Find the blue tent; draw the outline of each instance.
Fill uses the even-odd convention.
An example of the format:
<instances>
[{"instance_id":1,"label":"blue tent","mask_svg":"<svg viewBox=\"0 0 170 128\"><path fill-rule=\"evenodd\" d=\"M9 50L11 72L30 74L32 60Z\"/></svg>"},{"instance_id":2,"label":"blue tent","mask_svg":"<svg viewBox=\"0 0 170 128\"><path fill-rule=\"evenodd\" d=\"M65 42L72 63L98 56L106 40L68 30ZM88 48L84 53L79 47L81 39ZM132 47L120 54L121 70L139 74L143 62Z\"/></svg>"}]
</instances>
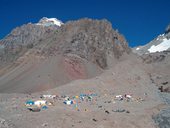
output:
<instances>
[{"instance_id":1,"label":"blue tent","mask_svg":"<svg viewBox=\"0 0 170 128\"><path fill-rule=\"evenodd\" d=\"M34 105L34 101L30 100L29 100L24 103L27 105Z\"/></svg>"},{"instance_id":2,"label":"blue tent","mask_svg":"<svg viewBox=\"0 0 170 128\"><path fill-rule=\"evenodd\" d=\"M42 110L43 108L44 110L49 108L46 106L42 106Z\"/></svg>"}]
</instances>

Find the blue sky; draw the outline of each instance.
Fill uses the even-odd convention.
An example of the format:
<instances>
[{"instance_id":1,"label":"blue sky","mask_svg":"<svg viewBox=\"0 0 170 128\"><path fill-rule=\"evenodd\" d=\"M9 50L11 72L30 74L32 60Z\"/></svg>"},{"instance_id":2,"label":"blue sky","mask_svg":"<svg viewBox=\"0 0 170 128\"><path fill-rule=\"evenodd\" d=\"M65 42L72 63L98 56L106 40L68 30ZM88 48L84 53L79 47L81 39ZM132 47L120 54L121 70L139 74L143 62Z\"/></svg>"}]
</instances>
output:
<instances>
[{"instance_id":1,"label":"blue sky","mask_svg":"<svg viewBox=\"0 0 170 128\"><path fill-rule=\"evenodd\" d=\"M118 29L120 33L124 35L128 41L130 46L142 45L147 43L154 38L159 34L163 33L167 25L170 24L170 0L0 0L0 40L11 31L14 27L20 26L29 22L34 22L32 23L38 22L40 18L45 17L50 17L48 18L54 17L66 22L70 20L75 20L86 17L90 18L99 19L103 19L103 18L107 19L111 22L114 29Z\"/></svg>"}]
</instances>

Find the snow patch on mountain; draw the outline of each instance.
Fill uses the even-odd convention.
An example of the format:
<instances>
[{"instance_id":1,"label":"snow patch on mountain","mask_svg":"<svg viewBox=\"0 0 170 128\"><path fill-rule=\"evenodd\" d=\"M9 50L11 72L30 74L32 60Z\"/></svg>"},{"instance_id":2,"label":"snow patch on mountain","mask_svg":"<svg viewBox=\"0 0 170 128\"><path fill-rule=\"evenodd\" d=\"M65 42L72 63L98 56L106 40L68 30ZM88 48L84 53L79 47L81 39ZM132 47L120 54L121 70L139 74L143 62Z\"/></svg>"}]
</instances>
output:
<instances>
[{"instance_id":1,"label":"snow patch on mountain","mask_svg":"<svg viewBox=\"0 0 170 128\"><path fill-rule=\"evenodd\" d=\"M170 47L170 38L169 40L165 38L164 40L163 38L163 42L155 46L156 45L152 45L148 50L150 53L159 52L161 52L169 49Z\"/></svg>"},{"instance_id":2,"label":"snow patch on mountain","mask_svg":"<svg viewBox=\"0 0 170 128\"><path fill-rule=\"evenodd\" d=\"M56 18L50 18L44 17L41 19L40 20L36 25L49 26L59 26L59 27L64 23Z\"/></svg>"},{"instance_id":3,"label":"snow patch on mountain","mask_svg":"<svg viewBox=\"0 0 170 128\"><path fill-rule=\"evenodd\" d=\"M154 39L145 45L143 46L139 46L132 48L132 51L136 54L141 55L153 53L160 52L169 52L170 50L170 24L166 29L164 33L159 35Z\"/></svg>"},{"instance_id":4,"label":"snow patch on mountain","mask_svg":"<svg viewBox=\"0 0 170 128\"><path fill-rule=\"evenodd\" d=\"M137 47L136 50L139 50L141 48Z\"/></svg>"}]
</instances>

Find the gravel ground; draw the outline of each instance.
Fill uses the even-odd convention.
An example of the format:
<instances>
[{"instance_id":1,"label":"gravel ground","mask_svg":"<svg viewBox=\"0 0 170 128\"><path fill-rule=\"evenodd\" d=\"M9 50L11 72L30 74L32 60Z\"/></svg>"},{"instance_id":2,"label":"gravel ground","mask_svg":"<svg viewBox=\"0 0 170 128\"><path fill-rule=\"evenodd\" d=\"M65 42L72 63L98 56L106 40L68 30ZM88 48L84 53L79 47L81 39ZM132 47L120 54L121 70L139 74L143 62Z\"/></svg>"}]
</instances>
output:
<instances>
[{"instance_id":1,"label":"gravel ground","mask_svg":"<svg viewBox=\"0 0 170 128\"><path fill-rule=\"evenodd\" d=\"M162 99L168 106L167 108L160 111L160 113L153 117L153 118L155 122L159 128L170 128L170 94L168 93L160 93L160 96Z\"/></svg>"}]
</instances>

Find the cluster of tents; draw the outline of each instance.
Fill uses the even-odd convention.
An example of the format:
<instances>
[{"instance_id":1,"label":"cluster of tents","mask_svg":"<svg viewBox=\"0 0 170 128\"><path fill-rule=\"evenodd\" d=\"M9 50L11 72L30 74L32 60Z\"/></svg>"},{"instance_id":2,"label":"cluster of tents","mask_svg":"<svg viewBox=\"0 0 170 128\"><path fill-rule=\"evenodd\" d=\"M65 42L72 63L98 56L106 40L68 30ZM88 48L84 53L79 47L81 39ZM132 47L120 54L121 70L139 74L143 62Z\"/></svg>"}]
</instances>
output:
<instances>
[{"instance_id":1,"label":"cluster of tents","mask_svg":"<svg viewBox=\"0 0 170 128\"><path fill-rule=\"evenodd\" d=\"M43 109L48 109L48 105L49 106L53 105L53 103L46 100L42 100L45 99L55 99L56 97L56 95L43 95L39 98L41 98L41 100L35 100L37 101L32 100L28 100L25 102L25 106L26 106L28 110L35 112L38 112L42 110L42 109L45 110Z\"/></svg>"},{"instance_id":2,"label":"cluster of tents","mask_svg":"<svg viewBox=\"0 0 170 128\"><path fill-rule=\"evenodd\" d=\"M25 102L25 104L28 110L35 112L38 112L42 110L40 109L47 109L48 108L47 105L48 105L47 101L43 100L39 100L35 101L31 100L29 100Z\"/></svg>"},{"instance_id":3,"label":"cluster of tents","mask_svg":"<svg viewBox=\"0 0 170 128\"><path fill-rule=\"evenodd\" d=\"M93 102L97 101L97 96L99 96L95 93L93 93L87 94L81 93L80 95L70 96L65 96L65 95L60 97L56 95L43 95L39 98L41 98L41 100L37 100L35 101L31 100L27 100L25 103L26 106L28 110L35 112L42 111L40 110L48 109L49 105L50 106L54 104L52 103L55 102L55 99L59 99L66 105L74 105L72 106L76 108L76 110L79 110L78 105L80 103L84 102L84 101L86 102L95 101ZM120 101L124 100L129 101L134 101L134 100L138 101L142 101L143 99L139 98L141 99L136 99L131 96L133 95L127 94L123 95L117 95L114 97L114 101ZM49 99L53 99L53 102L52 101L51 103Z\"/></svg>"}]
</instances>

